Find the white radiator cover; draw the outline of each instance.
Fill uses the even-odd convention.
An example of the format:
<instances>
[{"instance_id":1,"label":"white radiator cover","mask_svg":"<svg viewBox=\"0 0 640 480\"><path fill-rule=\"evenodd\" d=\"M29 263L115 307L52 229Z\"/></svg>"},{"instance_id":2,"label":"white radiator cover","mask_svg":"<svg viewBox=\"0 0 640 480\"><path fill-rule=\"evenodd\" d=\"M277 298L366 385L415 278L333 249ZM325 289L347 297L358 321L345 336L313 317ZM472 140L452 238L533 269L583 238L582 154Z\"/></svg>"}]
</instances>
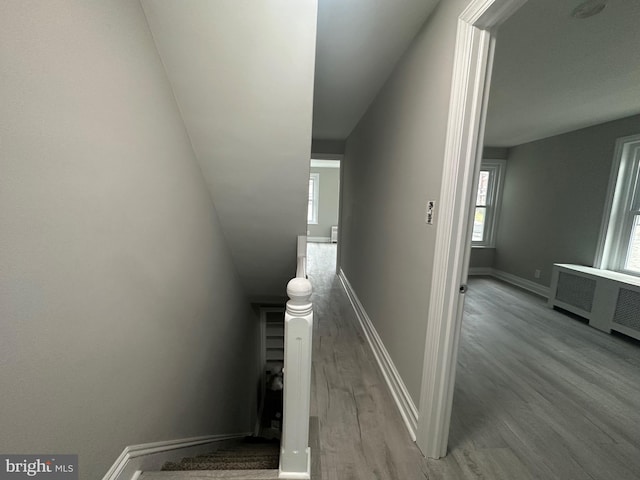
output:
<instances>
[{"instance_id":1,"label":"white radiator cover","mask_svg":"<svg viewBox=\"0 0 640 480\"><path fill-rule=\"evenodd\" d=\"M640 340L640 278L633 276L611 271L576 265L564 264L554 264L549 300L549 306L564 309L587 319L590 326L609 333L614 330Z\"/></svg>"}]
</instances>

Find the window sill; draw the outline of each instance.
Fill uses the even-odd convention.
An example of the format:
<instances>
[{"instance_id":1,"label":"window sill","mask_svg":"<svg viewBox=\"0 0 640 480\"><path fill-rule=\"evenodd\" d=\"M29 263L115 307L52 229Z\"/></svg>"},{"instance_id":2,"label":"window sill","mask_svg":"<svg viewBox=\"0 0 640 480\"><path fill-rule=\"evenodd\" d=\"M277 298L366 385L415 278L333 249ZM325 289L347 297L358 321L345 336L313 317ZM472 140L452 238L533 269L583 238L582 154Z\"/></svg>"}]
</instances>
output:
<instances>
[{"instance_id":1,"label":"window sill","mask_svg":"<svg viewBox=\"0 0 640 480\"><path fill-rule=\"evenodd\" d=\"M487 245L472 245L472 249L493 249L497 248L495 246Z\"/></svg>"}]
</instances>

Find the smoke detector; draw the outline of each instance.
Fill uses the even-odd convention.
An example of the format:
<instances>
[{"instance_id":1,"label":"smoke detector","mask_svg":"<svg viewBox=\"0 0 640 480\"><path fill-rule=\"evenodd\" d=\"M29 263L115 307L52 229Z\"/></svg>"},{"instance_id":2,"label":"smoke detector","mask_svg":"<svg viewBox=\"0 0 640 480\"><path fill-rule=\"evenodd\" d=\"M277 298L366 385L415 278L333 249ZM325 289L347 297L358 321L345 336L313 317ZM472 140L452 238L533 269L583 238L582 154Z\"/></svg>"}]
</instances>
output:
<instances>
[{"instance_id":1,"label":"smoke detector","mask_svg":"<svg viewBox=\"0 0 640 480\"><path fill-rule=\"evenodd\" d=\"M587 0L576 7L572 12L571 17L578 19L585 19L596 15L602 12L606 6L606 0Z\"/></svg>"}]
</instances>

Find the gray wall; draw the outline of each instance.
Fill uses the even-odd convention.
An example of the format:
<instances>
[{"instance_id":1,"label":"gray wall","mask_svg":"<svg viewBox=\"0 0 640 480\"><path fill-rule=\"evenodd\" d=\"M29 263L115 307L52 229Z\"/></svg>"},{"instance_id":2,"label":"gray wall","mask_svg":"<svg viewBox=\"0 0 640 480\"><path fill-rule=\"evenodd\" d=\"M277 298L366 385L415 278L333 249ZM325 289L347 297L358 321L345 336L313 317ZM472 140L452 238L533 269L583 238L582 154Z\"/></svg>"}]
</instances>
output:
<instances>
[{"instance_id":1,"label":"gray wall","mask_svg":"<svg viewBox=\"0 0 640 480\"><path fill-rule=\"evenodd\" d=\"M345 140L316 139L312 139L312 143L311 148L313 159L313 154L343 154L345 149Z\"/></svg>"},{"instance_id":2,"label":"gray wall","mask_svg":"<svg viewBox=\"0 0 640 480\"><path fill-rule=\"evenodd\" d=\"M471 249L470 262L470 268L489 268L493 267L495 259L495 248L475 247Z\"/></svg>"},{"instance_id":3,"label":"gray wall","mask_svg":"<svg viewBox=\"0 0 640 480\"><path fill-rule=\"evenodd\" d=\"M574 263L586 265L593 264L603 213L614 150L615 141L619 137L640 133L640 116L634 116L510 148L507 166L496 248L495 268L532 281L549 286L552 263ZM540 269L542 273L539 279L534 278L534 269Z\"/></svg>"},{"instance_id":4,"label":"gray wall","mask_svg":"<svg viewBox=\"0 0 640 480\"><path fill-rule=\"evenodd\" d=\"M449 0L440 2L348 140L344 160L341 242L341 266L354 288L381 337L414 401L418 404L422 372L428 307L437 226L425 225L424 216L426 200L439 198L451 83L457 18L467 4L468 0Z\"/></svg>"},{"instance_id":5,"label":"gray wall","mask_svg":"<svg viewBox=\"0 0 640 480\"><path fill-rule=\"evenodd\" d=\"M0 4L0 46L2 62L0 172L0 453L79 453L81 479L101 478L126 445L249 429L257 370L257 325L237 276L208 191L196 161L139 3L126 0L88 3L84 0L42 1L13 0Z\"/></svg>"},{"instance_id":6,"label":"gray wall","mask_svg":"<svg viewBox=\"0 0 640 480\"><path fill-rule=\"evenodd\" d=\"M157 47L165 66L194 149L207 182L241 279L252 301L283 301L286 297L286 285L296 272L296 238L306 232L309 168L312 122L317 1L261 0L240 1L234 0L142 0Z\"/></svg>"},{"instance_id":7,"label":"gray wall","mask_svg":"<svg viewBox=\"0 0 640 480\"><path fill-rule=\"evenodd\" d=\"M331 226L338 224L339 191L340 173L340 168L325 168L311 167L310 172L319 174L319 188L318 224L308 224L308 235L311 237L330 237L331 230Z\"/></svg>"}]
</instances>

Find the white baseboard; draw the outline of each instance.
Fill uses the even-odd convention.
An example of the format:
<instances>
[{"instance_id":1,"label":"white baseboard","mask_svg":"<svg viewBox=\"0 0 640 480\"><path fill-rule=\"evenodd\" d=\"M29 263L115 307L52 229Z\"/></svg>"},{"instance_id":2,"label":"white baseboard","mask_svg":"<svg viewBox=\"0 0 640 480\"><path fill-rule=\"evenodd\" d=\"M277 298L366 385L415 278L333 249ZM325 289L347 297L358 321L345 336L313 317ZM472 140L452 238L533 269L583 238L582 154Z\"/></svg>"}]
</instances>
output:
<instances>
[{"instance_id":1,"label":"white baseboard","mask_svg":"<svg viewBox=\"0 0 640 480\"><path fill-rule=\"evenodd\" d=\"M493 274L493 269L490 267L470 267L468 273L469 276L492 276Z\"/></svg>"},{"instance_id":2,"label":"white baseboard","mask_svg":"<svg viewBox=\"0 0 640 480\"><path fill-rule=\"evenodd\" d=\"M329 237L307 237L307 241L309 242L316 243L330 243L331 238Z\"/></svg>"},{"instance_id":3,"label":"white baseboard","mask_svg":"<svg viewBox=\"0 0 640 480\"><path fill-rule=\"evenodd\" d=\"M550 288L512 274L488 267L479 267L475 268L470 268L468 273L470 276L481 275L491 276L545 298L548 299L550 294Z\"/></svg>"},{"instance_id":4,"label":"white baseboard","mask_svg":"<svg viewBox=\"0 0 640 480\"><path fill-rule=\"evenodd\" d=\"M186 456L193 456L207 451L211 447L211 443L241 438L251 435L251 431L242 433L214 435L188 438L128 446L124 450L105 475L102 480L134 480L140 475L139 471L159 470L166 461L177 461Z\"/></svg>"},{"instance_id":5,"label":"white baseboard","mask_svg":"<svg viewBox=\"0 0 640 480\"><path fill-rule=\"evenodd\" d=\"M412 439L415 442L416 436L418 418L418 411L388 352L355 292L341 268L338 276L357 316L363 331L380 369Z\"/></svg>"}]
</instances>

